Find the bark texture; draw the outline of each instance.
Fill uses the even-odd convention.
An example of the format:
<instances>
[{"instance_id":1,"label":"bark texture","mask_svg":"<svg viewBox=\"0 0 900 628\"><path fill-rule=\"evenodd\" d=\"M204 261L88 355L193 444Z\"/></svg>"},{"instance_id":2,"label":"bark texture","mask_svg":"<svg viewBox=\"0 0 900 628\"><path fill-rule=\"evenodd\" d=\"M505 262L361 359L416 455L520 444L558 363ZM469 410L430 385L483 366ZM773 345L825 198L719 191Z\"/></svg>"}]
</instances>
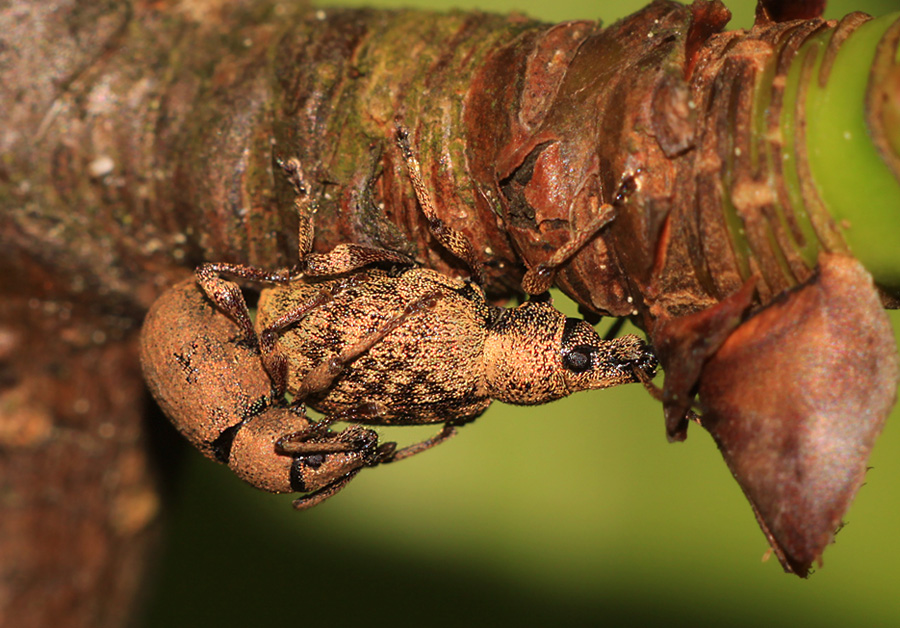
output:
<instances>
[{"instance_id":1,"label":"bark texture","mask_svg":"<svg viewBox=\"0 0 900 628\"><path fill-rule=\"evenodd\" d=\"M318 203L316 250L353 240L410 253L430 267L463 271L428 235L392 136L398 119L408 127L444 221L468 236L487 271L488 289L499 298L516 294L523 271L541 262L589 221L599 202L612 202L623 179L636 183L613 224L562 269L558 284L589 311L633 318L647 330L668 372L664 396L670 437L683 439L690 400L699 387L710 429L748 496L755 499L739 450L756 448L770 424L724 431L734 404L755 413L753 394L734 374L703 383L719 346L740 357L742 339L753 343L810 294L865 294L839 303L872 324L852 355L855 375L844 390L878 409L892 406L897 377L896 350L865 270L831 273L853 266L836 226L817 206L812 185L803 187L807 223L777 213L790 204L776 165L753 157L779 151L777 120L755 117L753 86L765 81L778 101L778 78L809 35L838 25L821 21L814 1L790 23L764 7L752 32L722 32L728 13L717 2L659 3L605 29L585 20L551 25L511 16L349 10L305 13L294 5L274 3L102 3L59 0L45 3L13 2L0 14L2 94L0 264L0 491L0 624L93 626L121 624L133 599L159 504L142 424L146 400L134 346L142 316L156 297L202 261L229 261L273 268L290 265L296 256L296 218L276 160L297 156L311 174ZM762 523L786 567L802 575L823 549L860 481L871 441L885 416L872 411L828 517L799 541L773 522ZM777 377L787 398L799 387L818 399L833 371L813 383ZM796 458L789 446L769 464L791 466ZM790 495L786 504L755 506L762 520L771 508L793 508ZM815 265L820 251L834 253L819 271ZM856 15L839 27L849 32L864 17ZM758 125L773 132L759 145ZM808 414L797 419L799 431L807 429ZM797 363L776 361L789 374ZM806 348L823 341L813 331Z\"/></svg>"}]
</instances>

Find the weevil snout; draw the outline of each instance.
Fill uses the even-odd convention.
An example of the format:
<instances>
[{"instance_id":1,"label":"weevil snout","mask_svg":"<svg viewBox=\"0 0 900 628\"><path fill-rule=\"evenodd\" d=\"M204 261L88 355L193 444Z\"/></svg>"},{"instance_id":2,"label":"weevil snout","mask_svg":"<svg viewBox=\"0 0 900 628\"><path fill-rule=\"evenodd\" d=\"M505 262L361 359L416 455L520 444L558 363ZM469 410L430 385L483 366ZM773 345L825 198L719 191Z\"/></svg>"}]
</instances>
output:
<instances>
[{"instance_id":1,"label":"weevil snout","mask_svg":"<svg viewBox=\"0 0 900 628\"><path fill-rule=\"evenodd\" d=\"M625 346L623 353L615 357L618 361L617 367L621 372L633 375L633 381L651 380L655 375L659 364L658 359L651 347L639 337L632 335L627 335L620 340L630 340Z\"/></svg>"}]
</instances>

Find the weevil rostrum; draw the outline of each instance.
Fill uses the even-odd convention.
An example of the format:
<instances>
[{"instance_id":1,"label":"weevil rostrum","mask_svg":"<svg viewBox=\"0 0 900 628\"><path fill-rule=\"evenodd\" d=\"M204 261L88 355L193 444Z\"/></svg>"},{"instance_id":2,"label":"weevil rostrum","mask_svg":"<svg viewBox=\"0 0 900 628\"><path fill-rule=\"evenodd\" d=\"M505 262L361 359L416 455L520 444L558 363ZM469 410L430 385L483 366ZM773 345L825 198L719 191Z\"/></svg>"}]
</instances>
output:
<instances>
[{"instance_id":1,"label":"weevil rostrum","mask_svg":"<svg viewBox=\"0 0 900 628\"><path fill-rule=\"evenodd\" d=\"M174 286L153 305L142 331L142 362L149 387L174 425L206 456L229 465L238 476L258 488L274 492L306 492L293 503L298 509L314 506L343 488L362 468L395 461L417 454L453 436L457 427L478 418L494 400L521 405L542 404L576 392L647 380L654 375L658 363L650 348L634 334L603 340L587 321L565 317L545 294L510 309L488 303L481 285L481 269L467 240L440 220L404 131L398 128L398 140L417 199L437 240L471 268L473 279L460 279L420 266L402 253L356 244L341 244L325 254L312 253L314 205L298 160L282 164L295 187L300 225L300 260L296 271L270 271L236 264L212 263L199 266L195 278ZM530 270L522 284L528 292L545 292L555 271L614 216L613 206L602 205L592 226L578 234L545 264ZM363 425L415 425L443 424L434 437L400 449L392 442L379 444L377 434ZM255 324L238 285L223 275L271 285L260 294ZM317 422L306 417L307 405L326 415ZM350 424L341 432L330 431L336 421Z\"/></svg>"}]
</instances>

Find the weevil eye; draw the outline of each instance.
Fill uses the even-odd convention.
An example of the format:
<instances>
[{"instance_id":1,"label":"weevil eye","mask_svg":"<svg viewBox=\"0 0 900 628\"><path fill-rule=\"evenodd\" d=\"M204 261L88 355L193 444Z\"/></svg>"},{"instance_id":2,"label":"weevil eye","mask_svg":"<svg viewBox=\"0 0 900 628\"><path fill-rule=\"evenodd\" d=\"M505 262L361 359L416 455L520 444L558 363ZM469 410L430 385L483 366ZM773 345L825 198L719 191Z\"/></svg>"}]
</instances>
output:
<instances>
[{"instance_id":1,"label":"weevil eye","mask_svg":"<svg viewBox=\"0 0 900 628\"><path fill-rule=\"evenodd\" d=\"M594 349L591 345L580 345L573 348L562 356L562 361L564 368L575 373L581 373L586 371L592 367L592 360L591 355Z\"/></svg>"}]
</instances>

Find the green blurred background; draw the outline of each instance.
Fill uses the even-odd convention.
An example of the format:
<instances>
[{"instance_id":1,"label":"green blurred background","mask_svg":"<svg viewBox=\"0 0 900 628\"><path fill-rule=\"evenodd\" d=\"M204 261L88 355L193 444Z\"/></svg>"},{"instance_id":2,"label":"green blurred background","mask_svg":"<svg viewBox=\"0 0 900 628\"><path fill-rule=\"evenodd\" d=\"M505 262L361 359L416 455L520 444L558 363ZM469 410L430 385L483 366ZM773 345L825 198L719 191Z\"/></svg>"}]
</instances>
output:
<instances>
[{"instance_id":1,"label":"green blurred background","mask_svg":"<svg viewBox=\"0 0 900 628\"><path fill-rule=\"evenodd\" d=\"M836 541L825 553L825 566L806 581L783 574L775 557L763 562L768 547L749 507L707 433L695 426L684 444L666 444L661 408L638 386L582 394L537 409L496 405L449 443L408 461L361 473L338 498L308 512L293 512L290 496L272 496L245 486L224 467L207 461L177 439L169 445L180 469L172 487L174 503L155 587L148 595L145 628L185 626L306 625L484 625L501 621L516 625L694 626L720 623L732 626L900 626L900 413L895 411L870 461L872 467ZM358 4L519 11L552 21L601 17L608 22L640 8L644 2L605 2L506 0L478 3L455 0L401 0ZM900 9L899 0L830 1L829 18L860 9L876 15ZM735 26L750 26L755 2L731 0ZM405 443L432 434L436 428L380 431ZM895 330L900 330L900 315L892 313Z\"/></svg>"}]
</instances>

